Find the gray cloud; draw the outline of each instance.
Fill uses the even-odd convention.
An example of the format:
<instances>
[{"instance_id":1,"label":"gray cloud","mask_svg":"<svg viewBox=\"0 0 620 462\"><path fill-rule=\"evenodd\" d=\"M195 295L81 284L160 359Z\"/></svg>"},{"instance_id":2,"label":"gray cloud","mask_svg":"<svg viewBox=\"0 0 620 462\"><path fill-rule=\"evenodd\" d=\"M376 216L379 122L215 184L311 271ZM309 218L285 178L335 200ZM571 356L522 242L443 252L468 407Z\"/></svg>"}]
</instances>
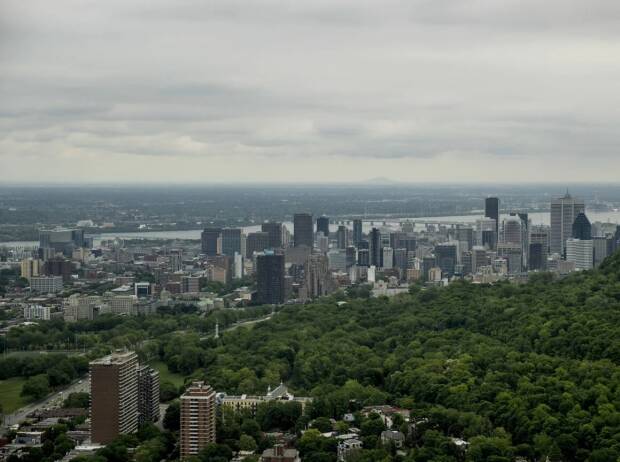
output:
<instances>
[{"instance_id":1,"label":"gray cloud","mask_svg":"<svg viewBox=\"0 0 620 462\"><path fill-rule=\"evenodd\" d=\"M618 123L620 118L620 3L613 1L456 0L316 1L169 0L101 1L89 0L0 0L0 168L4 180L80 179L123 180L201 179L206 171L230 182L259 175L266 179L338 180L391 175L400 179L487 180L490 170L496 179L535 175L554 180L604 180L620 168ZM34 158L40 167L34 173L30 167ZM139 169L147 161L149 172Z\"/></svg>"}]
</instances>

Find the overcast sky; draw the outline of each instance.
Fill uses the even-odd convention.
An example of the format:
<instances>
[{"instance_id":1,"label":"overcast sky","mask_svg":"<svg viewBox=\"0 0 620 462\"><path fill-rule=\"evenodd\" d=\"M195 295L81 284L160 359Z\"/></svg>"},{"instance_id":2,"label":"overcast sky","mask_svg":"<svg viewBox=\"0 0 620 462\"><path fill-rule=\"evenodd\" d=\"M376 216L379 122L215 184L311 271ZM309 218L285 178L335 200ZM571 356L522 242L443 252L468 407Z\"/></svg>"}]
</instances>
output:
<instances>
[{"instance_id":1,"label":"overcast sky","mask_svg":"<svg viewBox=\"0 0 620 462\"><path fill-rule=\"evenodd\" d=\"M289 1L181 0L0 0L0 182L70 182L357 181L378 177L402 181L554 181L618 181L620 177L620 0L293 0Z\"/></svg>"}]
</instances>

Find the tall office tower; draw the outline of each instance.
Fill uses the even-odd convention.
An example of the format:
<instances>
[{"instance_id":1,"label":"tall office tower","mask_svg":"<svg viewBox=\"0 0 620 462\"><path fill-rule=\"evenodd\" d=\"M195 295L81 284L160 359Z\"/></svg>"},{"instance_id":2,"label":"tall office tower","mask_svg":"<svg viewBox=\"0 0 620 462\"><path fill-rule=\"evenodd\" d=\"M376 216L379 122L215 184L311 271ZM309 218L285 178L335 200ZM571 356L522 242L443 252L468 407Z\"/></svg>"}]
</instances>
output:
<instances>
[{"instance_id":1,"label":"tall office tower","mask_svg":"<svg viewBox=\"0 0 620 462\"><path fill-rule=\"evenodd\" d=\"M457 265L457 269L460 266L462 276L472 274L473 262L473 251L466 251L462 253L461 261L461 265Z\"/></svg>"},{"instance_id":2,"label":"tall office tower","mask_svg":"<svg viewBox=\"0 0 620 462\"><path fill-rule=\"evenodd\" d=\"M313 236L313 224L312 215L308 213L299 213L294 215L294 247L305 246L312 248L314 239Z\"/></svg>"},{"instance_id":3,"label":"tall office tower","mask_svg":"<svg viewBox=\"0 0 620 462\"><path fill-rule=\"evenodd\" d=\"M346 268L350 268L350 267L355 265L356 263L356 248L353 246L348 246L346 249Z\"/></svg>"},{"instance_id":4,"label":"tall office tower","mask_svg":"<svg viewBox=\"0 0 620 462\"><path fill-rule=\"evenodd\" d=\"M483 246L473 246L471 253L472 253L471 272L475 274L479 271L482 266L488 266L487 249Z\"/></svg>"},{"instance_id":5,"label":"tall office tower","mask_svg":"<svg viewBox=\"0 0 620 462\"><path fill-rule=\"evenodd\" d=\"M523 259L523 270L527 270L529 263L529 254L530 246L529 248L530 238L530 224L529 217L528 213L521 212L517 214L521 221L522 239L521 239Z\"/></svg>"},{"instance_id":6,"label":"tall office tower","mask_svg":"<svg viewBox=\"0 0 620 462\"><path fill-rule=\"evenodd\" d=\"M147 365L142 365L138 367L138 401L139 425L150 422L157 422L160 417L159 405L160 399L160 383L159 372Z\"/></svg>"},{"instance_id":7,"label":"tall office tower","mask_svg":"<svg viewBox=\"0 0 620 462\"><path fill-rule=\"evenodd\" d=\"M329 263L329 269L332 271L346 272L347 269L346 254L343 250L331 250L327 252L327 256Z\"/></svg>"},{"instance_id":8,"label":"tall office tower","mask_svg":"<svg viewBox=\"0 0 620 462\"><path fill-rule=\"evenodd\" d=\"M396 231L398 232L393 232L389 233L389 246L393 249L401 248L405 248L405 245L403 241L408 237L407 233L400 231Z\"/></svg>"},{"instance_id":9,"label":"tall office tower","mask_svg":"<svg viewBox=\"0 0 620 462\"><path fill-rule=\"evenodd\" d=\"M613 253L614 245L613 247L614 241L612 234L604 237L593 237L594 257L594 267L598 267L603 261L603 260L609 256Z\"/></svg>"},{"instance_id":10,"label":"tall office tower","mask_svg":"<svg viewBox=\"0 0 620 462\"><path fill-rule=\"evenodd\" d=\"M316 234L316 247L319 251L324 253L328 251L329 249L329 238L325 236L324 236L322 232L320 232Z\"/></svg>"},{"instance_id":11,"label":"tall office tower","mask_svg":"<svg viewBox=\"0 0 620 462\"><path fill-rule=\"evenodd\" d=\"M339 225L336 236L337 238L337 245L339 249L346 249L348 245L348 232L347 228L343 225Z\"/></svg>"},{"instance_id":12,"label":"tall office tower","mask_svg":"<svg viewBox=\"0 0 620 462\"><path fill-rule=\"evenodd\" d=\"M422 258L421 265L421 270L423 282L429 280L429 273L432 268L435 267L436 262L436 258L433 256L426 256Z\"/></svg>"},{"instance_id":13,"label":"tall office tower","mask_svg":"<svg viewBox=\"0 0 620 462\"><path fill-rule=\"evenodd\" d=\"M544 248L544 244L537 242L531 242L529 245L529 255L528 270L544 270L545 268L547 252Z\"/></svg>"},{"instance_id":14,"label":"tall office tower","mask_svg":"<svg viewBox=\"0 0 620 462\"><path fill-rule=\"evenodd\" d=\"M473 247L474 243L474 232L473 228L468 226L464 227L460 225L457 225L456 234L456 240L461 243L461 249L465 251L469 250Z\"/></svg>"},{"instance_id":15,"label":"tall office tower","mask_svg":"<svg viewBox=\"0 0 620 462\"><path fill-rule=\"evenodd\" d=\"M255 232L247 234L246 245L246 258L252 258L254 251L258 253L270 248L270 236L268 232L260 231L262 232Z\"/></svg>"},{"instance_id":16,"label":"tall office tower","mask_svg":"<svg viewBox=\"0 0 620 462\"><path fill-rule=\"evenodd\" d=\"M522 224L520 219L516 215L512 215L503 220L502 235L502 243L522 244L523 235L522 234Z\"/></svg>"},{"instance_id":17,"label":"tall office tower","mask_svg":"<svg viewBox=\"0 0 620 462\"><path fill-rule=\"evenodd\" d=\"M436 266L441 268L442 274L446 277L451 277L454 275L455 267L457 263L457 245L453 243L443 243L435 246L435 252Z\"/></svg>"},{"instance_id":18,"label":"tall office tower","mask_svg":"<svg viewBox=\"0 0 620 462\"><path fill-rule=\"evenodd\" d=\"M205 228L201 234L201 241L202 253L208 256L213 256L218 255L221 251L221 228Z\"/></svg>"},{"instance_id":19,"label":"tall office tower","mask_svg":"<svg viewBox=\"0 0 620 462\"><path fill-rule=\"evenodd\" d=\"M362 220L360 219L354 219L353 222L353 245L356 246L362 241L363 237L362 224Z\"/></svg>"},{"instance_id":20,"label":"tall office tower","mask_svg":"<svg viewBox=\"0 0 620 462\"><path fill-rule=\"evenodd\" d=\"M372 228L369 234L369 248L370 266L382 267L382 256L381 249L382 247L381 234L378 228Z\"/></svg>"},{"instance_id":21,"label":"tall office tower","mask_svg":"<svg viewBox=\"0 0 620 462\"><path fill-rule=\"evenodd\" d=\"M398 249L394 249L393 253L394 267L395 267L401 270L401 275L405 276L407 268L409 270L409 252L404 248L400 248Z\"/></svg>"},{"instance_id":22,"label":"tall office tower","mask_svg":"<svg viewBox=\"0 0 620 462\"><path fill-rule=\"evenodd\" d=\"M545 226L532 226L531 231L529 236L529 240L530 244L535 243L540 243L545 256L546 261L546 256L549 252L549 228Z\"/></svg>"},{"instance_id":23,"label":"tall office tower","mask_svg":"<svg viewBox=\"0 0 620 462\"><path fill-rule=\"evenodd\" d=\"M108 444L118 436L122 434L132 433L138 429L138 379L137 375L138 359L135 352L126 352L122 353L116 353L90 362L90 398L91 438L92 442L100 444Z\"/></svg>"},{"instance_id":24,"label":"tall office tower","mask_svg":"<svg viewBox=\"0 0 620 462\"><path fill-rule=\"evenodd\" d=\"M497 247L497 256L506 260L507 261L508 271L509 274L518 274L522 272L523 266L523 254L521 244L517 243L506 242L504 243L499 243Z\"/></svg>"},{"instance_id":25,"label":"tall office tower","mask_svg":"<svg viewBox=\"0 0 620 462\"><path fill-rule=\"evenodd\" d=\"M283 246L283 234L282 223L276 222L268 222L261 225L261 232L267 232L269 236L269 243L268 248L274 249L279 248Z\"/></svg>"},{"instance_id":26,"label":"tall office tower","mask_svg":"<svg viewBox=\"0 0 620 462\"><path fill-rule=\"evenodd\" d=\"M584 240L569 238L566 242L566 262L575 262L575 268L579 270L588 270L593 268L594 264L594 259L593 240Z\"/></svg>"},{"instance_id":27,"label":"tall office tower","mask_svg":"<svg viewBox=\"0 0 620 462\"><path fill-rule=\"evenodd\" d=\"M499 235L499 199L495 197L490 197L485 199L485 217L487 218L494 219L496 224L496 228L495 229L496 235Z\"/></svg>"},{"instance_id":28,"label":"tall office tower","mask_svg":"<svg viewBox=\"0 0 620 462\"><path fill-rule=\"evenodd\" d=\"M242 279L244 276L244 259L243 255L240 254L236 252L233 258L233 278L236 279Z\"/></svg>"},{"instance_id":29,"label":"tall office tower","mask_svg":"<svg viewBox=\"0 0 620 462\"><path fill-rule=\"evenodd\" d=\"M221 234L221 253L230 257L234 257L234 254L237 253L242 254L242 230L238 228L223 228Z\"/></svg>"},{"instance_id":30,"label":"tall office tower","mask_svg":"<svg viewBox=\"0 0 620 462\"><path fill-rule=\"evenodd\" d=\"M592 226L590 222L584 212L580 212L576 217L572 226L572 237L576 239L585 240L592 240Z\"/></svg>"},{"instance_id":31,"label":"tall office tower","mask_svg":"<svg viewBox=\"0 0 620 462\"><path fill-rule=\"evenodd\" d=\"M37 259L30 258L22 260L21 265L21 277L26 279L30 281L31 278L40 276L41 272L41 260Z\"/></svg>"},{"instance_id":32,"label":"tall office tower","mask_svg":"<svg viewBox=\"0 0 620 462\"><path fill-rule=\"evenodd\" d=\"M382 267L386 269L390 269L393 268L394 252L392 248L390 247L383 247L382 250Z\"/></svg>"},{"instance_id":33,"label":"tall office tower","mask_svg":"<svg viewBox=\"0 0 620 462\"><path fill-rule=\"evenodd\" d=\"M568 192L565 196L551 200L551 204L550 221L551 225L550 244L550 252L565 256L566 250L566 240L572 236L572 226L578 214L585 211L585 206L584 201L573 197Z\"/></svg>"},{"instance_id":34,"label":"tall office tower","mask_svg":"<svg viewBox=\"0 0 620 462\"><path fill-rule=\"evenodd\" d=\"M285 255L270 254L258 255L256 259L257 265L256 271L257 283L257 301L262 304L282 304L285 300Z\"/></svg>"},{"instance_id":35,"label":"tall office tower","mask_svg":"<svg viewBox=\"0 0 620 462\"><path fill-rule=\"evenodd\" d=\"M332 288L331 277L329 270L329 262L326 256L317 254L312 254L308 259L305 266L304 281L304 292L305 296L300 297L303 299L311 299L329 294Z\"/></svg>"},{"instance_id":36,"label":"tall office tower","mask_svg":"<svg viewBox=\"0 0 620 462\"><path fill-rule=\"evenodd\" d=\"M181 397L180 422L180 459L183 460L196 455L210 443L215 443L216 439L216 393L210 386L203 382L193 382Z\"/></svg>"},{"instance_id":37,"label":"tall office tower","mask_svg":"<svg viewBox=\"0 0 620 462\"><path fill-rule=\"evenodd\" d=\"M323 235L329 238L330 231L329 230L329 225L330 221L328 217L324 216L323 216L316 218L316 229L317 233L319 232L323 232Z\"/></svg>"},{"instance_id":38,"label":"tall office tower","mask_svg":"<svg viewBox=\"0 0 620 462\"><path fill-rule=\"evenodd\" d=\"M495 249L498 237L496 232L497 224L494 219L488 218L476 220L476 241L477 245L481 245L486 247L489 249Z\"/></svg>"},{"instance_id":39,"label":"tall office tower","mask_svg":"<svg viewBox=\"0 0 620 462\"><path fill-rule=\"evenodd\" d=\"M367 249L358 249L357 256L357 265L362 267L366 267L370 266L370 261L369 250Z\"/></svg>"}]
</instances>

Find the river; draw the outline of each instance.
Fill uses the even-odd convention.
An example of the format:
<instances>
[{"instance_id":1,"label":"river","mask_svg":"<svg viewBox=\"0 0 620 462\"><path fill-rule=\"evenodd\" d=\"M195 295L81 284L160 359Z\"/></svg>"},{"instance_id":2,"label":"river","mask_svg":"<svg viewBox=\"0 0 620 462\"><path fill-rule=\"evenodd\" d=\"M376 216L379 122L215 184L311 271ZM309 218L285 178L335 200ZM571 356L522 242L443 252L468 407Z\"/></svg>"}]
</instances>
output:
<instances>
[{"instance_id":1,"label":"river","mask_svg":"<svg viewBox=\"0 0 620 462\"><path fill-rule=\"evenodd\" d=\"M391 217L384 219L364 220L363 229L367 232L373 227L385 226L396 230L401 222L408 220L412 221L421 226L427 223L443 223L447 224L464 223L474 223L483 216L479 214L474 215L465 215L432 217L398 218ZM159 239L200 240L201 229L195 230L171 231L148 231L103 233L98 235L94 235L96 245L103 239ZM620 211L609 211L601 212L591 211L586 213L591 222L599 222L620 224ZM532 225L550 225L550 212L535 212L529 214ZM0 243L0 247L20 248L38 247L38 241L13 241ZM260 230L260 225L242 227L246 234ZM292 232L293 225L290 221L283 224ZM331 223L330 230L336 232L338 224Z\"/></svg>"}]
</instances>

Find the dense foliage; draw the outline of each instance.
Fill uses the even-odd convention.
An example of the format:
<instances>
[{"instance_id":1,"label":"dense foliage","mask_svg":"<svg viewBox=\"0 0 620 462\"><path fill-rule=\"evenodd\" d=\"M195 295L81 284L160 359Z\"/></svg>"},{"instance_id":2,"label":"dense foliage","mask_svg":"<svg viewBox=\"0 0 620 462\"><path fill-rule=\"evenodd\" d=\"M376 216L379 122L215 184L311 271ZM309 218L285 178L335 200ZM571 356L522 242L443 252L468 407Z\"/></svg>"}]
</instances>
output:
<instances>
[{"instance_id":1,"label":"dense foliage","mask_svg":"<svg viewBox=\"0 0 620 462\"><path fill-rule=\"evenodd\" d=\"M460 437L470 441L469 460L509 460L519 455L529 459L604 460L615 462L620 455L620 260L619 254L607 261L599 271L579 273L558 282L545 274L524 285L502 284L484 286L458 282L443 290L430 289L392 299L352 299L339 307L332 297L304 307L286 307L272 321L227 333L218 344L212 339L200 342L188 335L165 335L161 340L160 356L173 369L188 373L187 357L196 358L197 376L203 375L216 389L234 393L260 392L282 379L299 393L315 396L310 417L332 417L340 420L343 414L367 404L393 403L412 409L414 419L428 418L428 422L410 436L414 460L455 460L454 446L446 443L446 437Z\"/></svg>"}]
</instances>

